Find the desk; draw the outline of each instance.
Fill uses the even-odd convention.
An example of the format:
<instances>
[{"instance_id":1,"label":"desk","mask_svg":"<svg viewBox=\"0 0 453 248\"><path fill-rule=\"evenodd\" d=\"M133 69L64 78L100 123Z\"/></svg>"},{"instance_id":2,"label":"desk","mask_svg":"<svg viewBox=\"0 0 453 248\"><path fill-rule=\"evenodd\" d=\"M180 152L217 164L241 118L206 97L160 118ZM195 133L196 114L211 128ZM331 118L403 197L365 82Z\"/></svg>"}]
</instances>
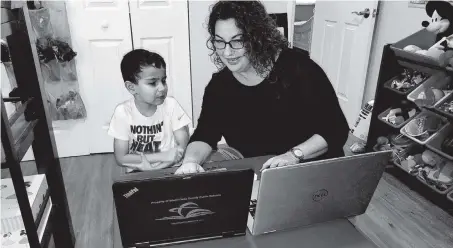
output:
<instances>
[{"instance_id":1,"label":"desk","mask_svg":"<svg viewBox=\"0 0 453 248\"><path fill-rule=\"evenodd\" d=\"M308 227L303 227L256 236L252 236L247 230L247 235L238 237L193 242L178 245L175 247L188 248L207 248L214 247L237 248L273 248L277 247L284 248L298 248L302 247L313 248L376 248L376 246L364 236L346 219L342 219L326 223L319 224ZM263 156L237 160L225 161L226 164L222 165L222 162L213 162L221 167L234 168L241 168L248 167L253 168L256 174L260 177L260 170L263 163L268 160L271 156ZM122 247L120 234L115 209L113 210L113 241L115 248Z\"/></svg>"},{"instance_id":2,"label":"desk","mask_svg":"<svg viewBox=\"0 0 453 248\"><path fill-rule=\"evenodd\" d=\"M365 214L349 219L357 229L381 248L412 248L416 247L431 248L453 248L453 216L436 206L414 191L391 174L385 172ZM98 154L96 155L64 158L60 159L72 218L77 240L76 248L109 248L114 247L114 239L117 245L121 245L121 240L119 234L114 234L117 222L111 218L117 213L114 213L112 190L112 177L121 173L121 168L113 166L116 162L113 154ZM36 174L36 166L34 161L21 162L21 168L25 176ZM1 177L8 178L9 170L2 170Z\"/></svg>"},{"instance_id":3,"label":"desk","mask_svg":"<svg viewBox=\"0 0 453 248\"><path fill-rule=\"evenodd\" d=\"M318 224L313 226L294 229L256 236L251 236L247 230L247 235L236 237L194 242L170 246L168 247L187 248L276 248L340 248L378 248L359 232L355 228L348 220L343 219L326 223ZM114 248L122 248L121 240L115 213L114 220Z\"/></svg>"}]
</instances>

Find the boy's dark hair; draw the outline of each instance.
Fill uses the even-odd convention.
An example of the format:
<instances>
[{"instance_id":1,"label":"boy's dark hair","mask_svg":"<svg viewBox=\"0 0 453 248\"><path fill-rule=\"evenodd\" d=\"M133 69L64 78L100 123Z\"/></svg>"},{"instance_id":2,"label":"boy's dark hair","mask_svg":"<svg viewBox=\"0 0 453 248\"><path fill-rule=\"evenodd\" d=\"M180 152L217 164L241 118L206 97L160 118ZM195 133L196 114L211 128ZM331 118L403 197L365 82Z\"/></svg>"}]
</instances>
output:
<instances>
[{"instance_id":1,"label":"boy's dark hair","mask_svg":"<svg viewBox=\"0 0 453 248\"><path fill-rule=\"evenodd\" d=\"M148 66L152 66L156 68L162 69L166 69L166 64L162 56L156 53L143 49L136 49L127 53L123 58L120 65L121 69L122 76L124 81L129 81L136 84L139 79L138 75L144 67Z\"/></svg>"}]
</instances>

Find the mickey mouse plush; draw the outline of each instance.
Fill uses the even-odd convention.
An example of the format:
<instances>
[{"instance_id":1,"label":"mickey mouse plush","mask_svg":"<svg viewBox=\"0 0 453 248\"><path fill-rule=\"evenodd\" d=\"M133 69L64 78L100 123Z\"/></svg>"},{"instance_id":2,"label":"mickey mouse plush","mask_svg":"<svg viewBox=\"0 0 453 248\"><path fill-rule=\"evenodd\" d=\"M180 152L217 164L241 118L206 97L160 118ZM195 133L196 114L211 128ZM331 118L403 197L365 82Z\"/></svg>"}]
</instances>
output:
<instances>
[{"instance_id":1,"label":"mickey mouse plush","mask_svg":"<svg viewBox=\"0 0 453 248\"><path fill-rule=\"evenodd\" d=\"M453 34L453 5L446 1L428 1L425 8L427 15L432 19L429 21L423 21L422 25L427 30L436 34L437 34L436 39L436 43L443 38L449 36Z\"/></svg>"},{"instance_id":2,"label":"mickey mouse plush","mask_svg":"<svg viewBox=\"0 0 453 248\"><path fill-rule=\"evenodd\" d=\"M421 25L427 29L425 30L432 32L436 34L436 43L443 39L444 37L448 37L449 39L444 41L439 44L440 46L435 49L431 49L431 52L437 50L439 55L439 61L441 66L447 66L449 65L453 67L453 46L452 42L453 38L453 5L446 1L428 1L425 8L427 15L432 19L429 21L423 21Z\"/></svg>"}]
</instances>

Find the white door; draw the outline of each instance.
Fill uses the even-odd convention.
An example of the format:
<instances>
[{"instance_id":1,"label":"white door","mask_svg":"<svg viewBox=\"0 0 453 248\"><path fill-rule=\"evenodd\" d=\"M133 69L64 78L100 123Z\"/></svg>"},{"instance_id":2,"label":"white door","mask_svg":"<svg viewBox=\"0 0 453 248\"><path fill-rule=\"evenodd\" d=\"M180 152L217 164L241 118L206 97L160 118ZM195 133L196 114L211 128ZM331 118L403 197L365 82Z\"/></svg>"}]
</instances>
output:
<instances>
[{"instance_id":1,"label":"white door","mask_svg":"<svg viewBox=\"0 0 453 248\"><path fill-rule=\"evenodd\" d=\"M360 112L365 86L366 77L368 66L371 46L376 18L374 12L377 11L378 1L362 0L364 1L316 1L311 46L311 58L316 62L324 69L335 89L341 106L351 128ZM370 14L360 13L365 11Z\"/></svg>"},{"instance_id":2,"label":"white door","mask_svg":"<svg viewBox=\"0 0 453 248\"><path fill-rule=\"evenodd\" d=\"M52 121L52 125L54 132L54 136L59 157L64 157L88 155L90 152L89 146L87 146L87 141L89 138L89 133L86 131L90 129L89 120L60 120L58 121ZM53 83L54 86L48 88L48 93L57 97L58 91L56 86L67 88L68 85L76 87L77 83L79 84L80 95L86 107L89 97L85 88L81 85L80 70L78 70L77 73L78 81L66 81L63 79L57 83ZM56 15L51 18L51 20L54 31L58 29L58 25L65 25L65 23L61 24L57 22L60 17L64 17L64 13L66 9L64 1L45 2L45 6L52 10L50 13ZM23 161L34 160L34 155L31 147L24 156ZM81 52L77 47L74 50L79 53L75 58L76 62L81 56L84 56L84 52ZM74 37L73 29L70 29L71 36ZM59 12L61 16L55 14Z\"/></svg>"},{"instance_id":3,"label":"white door","mask_svg":"<svg viewBox=\"0 0 453 248\"><path fill-rule=\"evenodd\" d=\"M84 142L80 144L72 144L72 147L84 146L92 153L113 152L113 140L107 136L107 131L115 106L119 103L131 97L124 85L120 70L120 63L123 55L132 49L132 44L130 24L128 2L123 0L110 0L106 1L92 0L79 0L75 1L66 1L69 22L74 49L78 54L76 58L76 63L80 87L87 100L87 125L84 129L87 136Z\"/></svg>"},{"instance_id":4,"label":"white door","mask_svg":"<svg viewBox=\"0 0 453 248\"><path fill-rule=\"evenodd\" d=\"M190 118L192 115L192 100L191 81L189 39L188 4L186 0L169 0L165 1L143 0L129 0L133 43L135 49L142 48L159 53L165 59L167 66L167 82L169 89L169 95L174 97L181 105Z\"/></svg>"}]
</instances>

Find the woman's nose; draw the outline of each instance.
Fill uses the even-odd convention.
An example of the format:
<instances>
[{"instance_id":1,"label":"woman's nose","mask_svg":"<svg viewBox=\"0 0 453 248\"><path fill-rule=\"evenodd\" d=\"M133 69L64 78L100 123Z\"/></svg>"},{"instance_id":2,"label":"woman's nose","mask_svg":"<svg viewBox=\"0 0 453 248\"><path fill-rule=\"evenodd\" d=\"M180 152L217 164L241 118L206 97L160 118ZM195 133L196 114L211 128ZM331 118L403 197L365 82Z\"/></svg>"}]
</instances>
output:
<instances>
[{"instance_id":1,"label":"woman's nose","mask_svg":"<svg viewBox=\"0 0 453 248\"><path fill-rule=\"evenodd\" d=\"M427 21L423 21L422 24L423 27L425 27L429 26L429 22Z\"/></svg>"},{"instance_id":2,"label":"woman's nose","mask_svg":"<svg viewBox=\"0 0 453 248\"><path fill-rule=\"evenodd\" d=\"M223 53L228 56L232 54L232 50L229 44L226 44L226 46Z\"/></svg>"}]
</instances>

